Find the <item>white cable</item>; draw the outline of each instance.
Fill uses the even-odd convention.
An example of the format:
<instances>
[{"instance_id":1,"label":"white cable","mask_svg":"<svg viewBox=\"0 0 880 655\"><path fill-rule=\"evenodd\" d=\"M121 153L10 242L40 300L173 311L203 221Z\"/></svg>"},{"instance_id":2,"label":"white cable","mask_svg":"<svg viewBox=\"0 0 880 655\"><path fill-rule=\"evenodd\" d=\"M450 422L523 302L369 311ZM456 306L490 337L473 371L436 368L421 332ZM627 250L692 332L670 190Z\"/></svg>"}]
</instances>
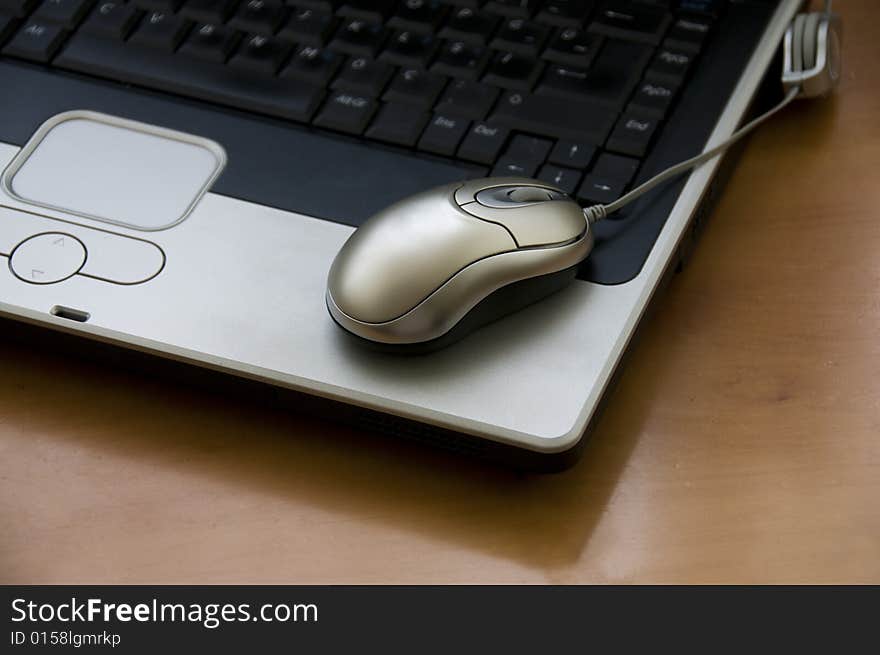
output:
<instances>
[{"instance_id":1,"label":"white cable","mask_svg":"<svg viewBox=\"0 0 880 655\"><path fill-rule=\"evenodd\" d=\"M793 87L788 92L784 99L774 107L746 124L721 143L700 154L681 162L666 169L614 201L606 205L599 204L584 208L584 213L590 224L602 219L630 203L665 181L698 166L722 152L738 140L747 134L781 110L794 100L800 91L800 87Z\"/></svg>"}]
</instances>

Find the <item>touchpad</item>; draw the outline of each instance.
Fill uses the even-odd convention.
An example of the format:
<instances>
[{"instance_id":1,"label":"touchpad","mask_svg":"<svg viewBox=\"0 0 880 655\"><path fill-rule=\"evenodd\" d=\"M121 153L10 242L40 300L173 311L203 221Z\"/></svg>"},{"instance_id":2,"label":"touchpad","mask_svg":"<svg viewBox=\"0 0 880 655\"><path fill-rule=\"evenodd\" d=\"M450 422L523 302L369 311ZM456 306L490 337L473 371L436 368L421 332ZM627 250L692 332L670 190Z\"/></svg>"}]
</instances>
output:
<instances>
[{"instance_id":1,"label":"touchpad","mask_svg":"<svg viewBox=\"0 0 880 655\"><path fill-rule=\"evenodd\" d=\"M219 175L225 163L225 154L221 146L211 140L142 123L86 111L75 111L57 115L42 125L4 173L2 183L7 193L21 201L141 230L158 230L174 225L185 218Z\"/></svg>"}]
</instances>

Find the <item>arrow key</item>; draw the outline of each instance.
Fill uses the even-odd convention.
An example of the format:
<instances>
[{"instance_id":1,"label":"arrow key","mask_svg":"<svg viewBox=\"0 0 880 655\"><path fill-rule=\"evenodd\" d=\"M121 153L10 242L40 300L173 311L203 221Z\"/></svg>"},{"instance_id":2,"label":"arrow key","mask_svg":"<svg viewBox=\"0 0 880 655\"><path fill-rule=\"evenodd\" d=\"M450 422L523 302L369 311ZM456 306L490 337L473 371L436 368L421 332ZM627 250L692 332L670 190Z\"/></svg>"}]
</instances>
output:
<instances>
[{"instance_id":1,"label":"arrow key","mask_svg":"<svg viewBox=\"0 0 880 655\"><path fill-rule=\"evenodd\" d=\"M574 195L581 177L581 173L576 170L568 168L550 165L545 165L541 169L537 177L540 180L553 185L560 189L569 195Z\"/></svg>"},{"instance_id":2,"label":"arrow key","mask_svg":"<svg viewBox=\"0 0 880 655\"><path fill-rule=\"evenodd\" d=\"M583 170L587 167L593 158L596 152L596 147L592 145L573 141L559 140L551 152L549 158L550 162L562 167L571 167Z\"/></svg>"},{"instance_id":3,"label":"arrow key","mask_svg":"<svg viewBox=\"0 0 880 655\"><path fill-rule=\"evenodd\" d=\"M577 192L577 200L582 203L587 204L607 204L619 198L626 184L618 178L609 177L594 173L587 174Z\"/></svg>"},{"instance_id":4,"label":"arrow key","mask_svg":"<svg viewBox=\"0 0 880 655\"><path fill-rule=\"evenodd\" d=\"M531 161L519 160L506 156L501 158L492 171L491 175L494 177L533 177L539 165Z\"/></svg>"},{"instance_id":5,"label":"arrow key","mask_svg":"<svg viewBox=\"0 0 880 655\"><path fill-rule=\"evenodd\" d=\"M589 174L585 176L584 180L577 192L577 199L581 202L594 204L599 203L606 204L615 200L620 196L633 179L640 163L639 160L606 152L599 155Z\"/></svg>"}]
</instances>

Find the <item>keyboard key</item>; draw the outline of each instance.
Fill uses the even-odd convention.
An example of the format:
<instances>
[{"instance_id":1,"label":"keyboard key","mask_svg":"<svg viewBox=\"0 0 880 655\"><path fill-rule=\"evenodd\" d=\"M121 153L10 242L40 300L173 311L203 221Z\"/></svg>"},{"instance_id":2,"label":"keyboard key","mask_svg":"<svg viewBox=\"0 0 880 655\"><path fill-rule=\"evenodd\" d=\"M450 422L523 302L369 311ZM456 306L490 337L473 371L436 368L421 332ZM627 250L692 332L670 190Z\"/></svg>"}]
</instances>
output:
<instances>
[{"instance_id":1,"label":"keyboard key","mask_svg":"<svg viewBox=\"0 0 880 655\"><path fill-rule=\"evenodd\" d=\"M480 122L475 124L467 133L463 142L458 151L458 156L466 160L484 164L493 164L497 159L507 139L509 131L505 128Z\"/></svg>"},{"instance_id":2,"label":"keyboard key","mask_svg":"<svg viewBox=\"0 0 880 655\"><path fill-rule=\"evenodd\" d=\"M325 45L333 32L336 22L332 15L306 8L304 9L295 9L279 33L280 37L300 44L319 47Z\"/></svg>"},{"instance_id":3,"label":"keyboard key","mask_svg":"<svg viewBox=\"0 0 880 655\"><path fill-rule=\"evenodd\" d=\"M619 179L595 173L589 173L585 177L581 185L578 189L576 195L577 200L584 204L607 204L612 202L620 197L625 187L625 183Z\"/></svg>"},{"instance_id":4,"label":"keyboard key","mask_svg":"<svg viewBox=\"0 0 880 655\"><path fill-rule=\"evenodd\" d=\"M3 54L10 55L41 63L47 63L52 57L65 37L61 26L35 21L27 21L19 30L3 50Z\"/></svg>"},{"instance_id":5,"label":"keyboard key","mask_svg":"<svg viewBox=\"0 0 880 655\"><path fill-rule=\"evenodd\" d=\"M547 68L538 90L539 94L554 95L564 97L570 97L574 99L589 97L592 88L586 81L589 73L584 69L571 67L567 65L552 65Z\"/></svg>"},{"instance_id":6,"label":"keyboard key","mask_svg":"<svg viewBox=\"0 0 880 655\"><path fill-rule=\"evenodd\" d=\"M418 69L402 69L395 76L384 96L384 100L392 102L398 102L421 107L426 110L431 107L446 84L448 78L438 75L424 72Z\"/></svg>"},{"instance_id":7,"label":"keyboard key","mask_svg":"<svg viewBox=\"0 0 880 655\"><path fill-rule=\"evenodd\" d=\"M229 21L229 25L239 30L257 35L270 36L274 34L280 24L284 14L284 8L281 2L277 0L244 0L236 12Z\"/></svg>"},{"instance_id":8,"label":"keyboard key","mask_svg":"<svg viewBox=\"0 0 880 655\"><path fill-rule=\"evenodd\" d=\"M32 17L33 19L38 21L57 24L67 28L72 28L76 26L88 12L93 0L43 0L42 4L37 8Z\"/></svg>"},{"instance_id":9,"label":"keyboard key","mask_svg":"<svg viewBox=\"0 0 880 655\"><path fill-rule=\"evenodd\" d=\"M341 56L328 50L311 46L302 46L291 58L287 66L281 73L281 77L299 79L314 85L325 87L343 61Z\"/></svg>"},{"instance_id":10,"label":"keyboard key","mask_svg":"<svg viewBox=\"0 0 880 655\"><path fill-rule=\"evenodd\" d=\"M285 61L292 48L291 44L277 39L259 34L248 34L244 38L237 52L229 61L229 66L242 70L260 73L268 75L274 75Z\"/></svg>"},{"instance_id":11,"label":"keyboard key","mask_svg":"<svg viewBox=\"0 0 880 655\"><path fill-rule=\"evenodd\" d=\"M433 36L411 31L397 31L392 35L379 58L401 66L425 67L433 53L436 46L436 42Z\"/></svg>"},{"instance_id":12,"label":"keyboard key","mask_svg":"<svg viewBox=\"0 0 880 655\"><path fill-rule=\"evenodd\" d=\"M597 145L603 143L618 113L596 103L588 103L506 91L489 120L496 124L516 130L584 142Z\"/></svg>"},{"instance_id":13,"label":"keyboard key","mask_svg":"<svg viewBox=\"0 0 880 655\"><path fill-rule=\"evenodd\" d=\"M79 31L110 38L122 39L126 37L137 22L140 14L133 5L125 4L115 0L99 3L88 18L83 24Z\"/></svg>"},{"instance_id":14,"label":"keyboard key","mask_svg":"<svg viewBox=\"0 0 880 655\"><path fill-rule=\"evenodd\" d=\"M463 7L459 9L454 9L444 28L440 32L441 37L450 39L466 41L480 45L485 45L501 19L496 16L480 13L469 7Z\"/></svg>"},{"instance_id":15,"label":"keyboard key","mask_svg":"<svg viewBox=\"0 0 880 655\"><path fill-rule=\"evenodd\" d=\"M39 0L0 0L0 13L8 14L14 17L22 17L26 16L39 4Z\"/></svg>"},{"instance_id":16,"label":"keyboard key","mask_svg":"<svg viewBox=\"0 0 880 655\"><path fill-rule=\"evenodd\" d=\"M657 82L645 79L638 87L629 104L629 109L634 110L641 114L660 119L664 118L676 94L677 86L662 82Z\"/></svg>"},{"instance_id":17,"label":"keyboard key","mask_svg":"<svg viewBox=\"0 0 880 655\"><path fill-rule=\"evenodd\" d=\"M671 20L669 13L661 6L623 0L616 0L612 2L604 2L590 26L590 31L621 39L637 41L654 45L659 44L662 37Z\"/></svg>"},{"instance_id":18,"label":"keyboard key","mask_svg":"<svg viewBox=\"0 0 880 655\"><path fill-rule=\"evenodd\" d=\"M611 154L603 153L590 173L586 175L582 184L577 191L577 198L580 202L593 204L598 203L606 204L619 198L634 176L639 164L638 160Z\"/></svg>"},{"instance_id":19,"label":"keyboard key","mask_svg":"<svg viewBox=\"0 0 880 655\"><path fill-rule=\"evenodd\" d=\"M386 32L381 24L369 23L359 19L350 19L341 25L331 42L331 46L335 49L352 55L370 57L375 57L386 36Z\"/></svg>"},{"instance_id":20,"label":"keyboard key","mask_svg":"<svg viewBox=\"0 0 880 655\"><path fill-rule=\"evenodd\" d=\"M719 15L725 0L677 0L678 9L683 12L699 14L708 18L717 18Z\"/></svg>"},{"instance_id":21,"label":"keyboard key","mask_svg":"<svg viewBox=\"0 0 880 655\"><path fill-rule=\"evenodd\" d=\"M602 153L599 157L591 172L607 177L612 177L621 180L623 186L627 186L634 176L639 166L639 161L633 158L607 153Z\"/></svg>"},{"instance_id":22,"label":"keyboard key","mask_svg":"<svg viewBox=\"0 0 880 655\"><path fill-rule=\"evenodd\" d=\"M488 50L482 46L472 45L464 41L447 41L441 49L432 67L434 71L455 77L476 80L482 72L488 59Z\"/></svg>"},{"instance_id":23,"label":"keyboard key","mask_svg":"<svg viewBox=\"0 0 880 655\"><path fill-rule=\"evenodd\" d=\"M503 155L491 172L492 177L533 177L538 170L539 164L531 161L520 161L506 155Z\"/></svg>"},{"instance_id":24,"label":"keyboard key","mask_svg":"<svg viewBox=\"0 0 880 655\"><path fill-rule=\"evenodd\" d=\"M291 80L283 80L268 76L243 76L224 66L154 50L131 48L121 42L76 33L56 58L54 64L62 68L157 89L220 104L306 123L313 115L323 96L323 89Z\"/></svg>"},{"instance_id":25,"label":"keyboard key","mask_svg":"<svg viewBox=\"0 0 880 655\"><path fill-rule=\"evenodd\" d=\"M387 103L381 107L377 116L365 134L369 138L402 146L411 147L415 145L430 117L429 113L416 110L410 106L392 103Z\"/></svg>"},{"instance_id":26,"label":"keyboard key","mask_svg":"<svg viewBox=\"0 0 880 655\"><path fill-rule=\"evenodd\" d=\"M507 16L522 18L527 18L531 16L540 4L540 0L490 0L486 6L486 10L495 13Z\"/></svg>"},{"instance_id":27,"label":"keyboard key","mask_svg":"<svg viewBox=\"0 0 880 655\"><path fill-rule=\"evenodd\" d=\"M523 135L518 135L513 138L505 152L492 171L492 175L507 176L518 176L531 177L535 175L539 167L544 163L552 145L551 141Z\"/></svg>"},{"instance_id":28,"label":"keyboard key","mask_svg":"<svg viewBox=\"0 0 880 655\"><path fill-rule=\"evenodd\" d=\"M503 23L491 44L494 49L506 50L530 57L536 57L549 32L548 28L519 18L514 18Z\"/></svg>"},{"instance_id":29,"label":"keyboard key","mask_svg":"<svg viewBox=\"0 0 880 655\"><path fill-rule=\"evenodd\" d=\"M186 18L203 23L219 25L225 23L237 3L237 0L186 0L185 4L179 10L180 15Z\"/></svg>"},{"instance_id":30,"label":"keyboard key","mask_svg":"<svg viewBox=\"0 0 880 655\"><path fill-rule=\"evenodd\" d=\"M539 86L537 92L543 94L582 99L605 104L609 107L620 111L625 101L640 78L651 52L651 47L642 44L613 40L608 40L591 68L586 71L580 71L563 66L548 69L548 74Z\"/></svg>"},{"instance_id":31,"label":"keyboard key","mask_svg":"<svg viewBox=\"0 0 880 655\"><path fill-rule=\"evenodd\" d=\"M441 114L478 120L484 119L500 93L497 88L464 80L457 80L452 82L436 107L436 111Z\"/></svg>"},{"instance_id":32,"label":"keyboard key","mask_svg":"<svg viewBox=\"0 0 880 655\"><path fill-rule=\"evenodd\" d=\"M587 167L594 157L596 150L594 145L566 140L560 140L555 145L549 156L549 162L558 166L583 170Z\"/></svg>"},{"instance_id":33,"label":"keyboard key","mask_svg":"<svg viewBox=\"0 0 880 655\"><path fill-rule=\"evenodd\" d=\"M335 89L342 89L356 94L360 94L377 98L394 72L393 66L364 57L351 57L346 63L331 86Z\"/></svg>"},{"instance_id":34,"label":"keyboard key","mask_svg":"<svg viewBox=\"0 0 880 655\"><path fill-rule=\"evenodd\" d=\"M338 91L330 96L323 108L315 119L314 124L317 126L357 135L362 134L377 108L377 102L371 98L354 94L344 91Z\"/></svg>"},{"instance_id":35,"label":"keyboard key","mask_svg":"<svg viewBox=\"0 0 880 655\"><path fill-rule=\"evenodd\" d=\"M509 89L515 89L523 91L528 91L532 88L540 73L541 69L540 63L531 58L518 55L512 52L501 52L495 56L484 79L485 82Z\"/></svg>"},{"instance_id":36,"label":"keyboard key","mask_svg":"<svg viewBox=\"0 0 880 655\"><path fill-rule=\"evenodd\" d=\"M184 36L188 28L188 24L183 20L169 13L155 11L145 15L137 28L130 38L129 42L170 52L177 48Z\"/></svg>"},{"instance_id":37,"label":"keyboard key","mask_svg":"<svg viewBox=\"0 0 880 655\"><path fill-rule=\"evenodd\" d=\"M224 63L235 46L236 38L234 31L225 26L207 23L201 23L194 26L186 40L180 48L179 52L202 59L219 63Z\"/></svg>"},{"instance_id":38,"label":"keyboard key","mask_svg":"<svg viewBox=\"0 0 880 655\"><path fill-rule=\"evenodd\" d=\"M581 172L577 170L553 165L545 165L540 170L536 178L555 186L570 196L574 196L576 190L581 178Z\"/></svg>"},{"instance_id":39,"label":"keyboard key","mask_svg":"<svg viewBox=\"0 0 880 655\"><path fill-rule=\"evenodd\" d=\"M657 81L678 85L682 84L692 61L692 55L685 52L662 48L655 56L650 65L646 74L646 78Z\"/></svg>"},{"instance_id":40,"label":"keyboard key","mask_svg":"<svg viewBox=\"0 0 880 655\"><path fill-rule=\"evenodd\" d=\"M667 34L663 44L667 47L695 54L699 52L711 28L711 24L709 20L697 17L683 17L675 21Z\"/></svg>"},{"instance_id":41,"label":"keyboard key","mask_svg":"<svg viewBox=\"0 0 880 655\"><path fill-rule=\"evenodd\" d=\"M404 0L398 7L395 14L388 22L389 27L425 33L432 33L437 29L448 8L436 0Z\"/></svg>"},{"instance_id":42,"label":"keyboard key","mask_svg":"<svg viewBox=\"0 0 880 655\"><path fill-rule=\"evenodd\" d=\"M624 114L618 122L607 142L606 146L608 150L638 157L642 157L646 154L650 141L657 129L657 120L647 117L638 116L631 114Z\"/></svg>"},{"instance_id":43,"label":"keyboard key","mask_svg":"<svg viewBox=\"0 0 880 655\"><path fill-rule=\"evenodd\" d=\"M512 140L507 149L505 154L520 160L525 160L534 161L539 164L545 161L553 145L553 142L545 139L523 135L516 135Z\"/></svg>"},{"instance_id":44,"label":"keyboard key","mask_svg":"<svg viewBox=\"0 0 880 655\"><path fill-rule=\"evenodd\" d=\"M425 130L418 144L418 149L440 155L453 156L470 124L469 120L440 114L436 114Z\"/></svg>"},{"instance_id":45,"label":"keyboard key","mask_svg":"<svg viewBox=\"0 0 880 655\"><path fill-rule=\"evenodd\" d=\"M543 6L537 16L537 20L548 24L569 27L578 27L582 24L593 5L593 0L549 0Z\"/></svg>"},{"instance_id":46,"label":"keyboard key","mask_svg":"<svg viewBox=\"0 0 880 655\"><path fill-rule=\"evenodd\" d=\"M345 0L342 5L338 10L339 15L360 19L371 22L378 23L385 22L393 10L397 0Z\"/></svg>"},{"instance_id":47,"label":"keyboard key","mask_svg":"<svg viewBox=\"0 0 880 655\"><path fill-rule=\"evenodd\" d=\"M602 45L603 37L585 31L579 28L567 27L557 31L544 53L543 58L553 62L559 63L567 66L584 69L589 67Z\"/></svg>"}]
</instances>

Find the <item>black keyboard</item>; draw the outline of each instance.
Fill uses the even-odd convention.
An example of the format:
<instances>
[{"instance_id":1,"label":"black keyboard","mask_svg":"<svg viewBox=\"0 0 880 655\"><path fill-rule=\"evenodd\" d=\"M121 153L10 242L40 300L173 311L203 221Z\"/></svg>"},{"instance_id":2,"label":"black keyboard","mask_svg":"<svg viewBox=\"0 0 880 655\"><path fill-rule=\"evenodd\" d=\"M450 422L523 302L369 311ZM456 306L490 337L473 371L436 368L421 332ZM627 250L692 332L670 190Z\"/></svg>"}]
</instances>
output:
<instances>
[{"instance_id":1,"label":"black keyboard","mask_svg":"<svg viewBox=\"0 0 880 655\"><path fill-rule=\"evenodd\" d=\"M720 0L290 0L0 0L0 55L180 95L442 158L482 165L494 175L535 176L559 186L583 203L610 202L628 188L650 151L661 124L669 118L722 9Z\"/></svg>"}]
</instances>

